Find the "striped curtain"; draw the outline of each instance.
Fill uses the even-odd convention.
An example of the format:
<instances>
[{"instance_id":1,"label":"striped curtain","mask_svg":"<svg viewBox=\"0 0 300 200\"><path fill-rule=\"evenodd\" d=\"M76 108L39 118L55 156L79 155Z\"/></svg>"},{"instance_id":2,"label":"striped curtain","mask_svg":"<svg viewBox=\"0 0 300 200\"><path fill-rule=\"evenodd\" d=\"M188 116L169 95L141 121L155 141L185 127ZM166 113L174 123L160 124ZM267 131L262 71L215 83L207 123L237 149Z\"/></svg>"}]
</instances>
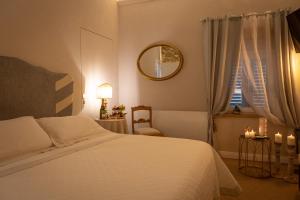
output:
<instances>
[{"instance_id":1,"label":"striped curtain","mask_svg":"<svg viewBox=\"0 0 300 200\"><path fill-rule=\"evenodd\" d=\"M204 36L203 40L204 58L204 62L207 78L207 91L208 97L207 101L209 106L208 113L208 143L213 145L214 121L214 116L218 114L226 112L229 109L231 97L234 89L232 85L234 86L235 78L232 83L232 73L234 77L238 69L238 65L241 37L241 17L231 18L226 18L220 19L207 19L202 22Z\"/></svg>"}]
</instances>

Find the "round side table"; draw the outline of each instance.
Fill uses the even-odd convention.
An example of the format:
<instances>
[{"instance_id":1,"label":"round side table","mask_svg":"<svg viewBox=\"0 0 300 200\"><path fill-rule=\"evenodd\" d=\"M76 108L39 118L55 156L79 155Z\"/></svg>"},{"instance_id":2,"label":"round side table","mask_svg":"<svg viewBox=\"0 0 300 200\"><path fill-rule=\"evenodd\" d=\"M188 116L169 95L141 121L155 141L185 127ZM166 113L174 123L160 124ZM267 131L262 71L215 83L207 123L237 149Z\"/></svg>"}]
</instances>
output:
<instances>
[{"instance_id":1,"label":"round side table","mask_svg":"<svg viewBox=\"0 0 300 200\"><path fill-rule=\"evenodd\" d=\"M98 124L104 128L113 132L119 133L128 134L128 129L127 122L125 118L120 118L122 119L97 119L95 120Z\"/></svg>"},{"instance_id":2,"label":"round side table","mask_svg":"<svg viewBox=\"0 0 300 200\"><path fill-rule=\"evenodd\" d=\"M248 176L254 177L257 178L267 178L271 177L271 155L272 141L270 137L266 136L258 136L251 138L247 138L243 135L242 134L239 138L239 168L240 172Z\"/></svg>"}]
</instances>

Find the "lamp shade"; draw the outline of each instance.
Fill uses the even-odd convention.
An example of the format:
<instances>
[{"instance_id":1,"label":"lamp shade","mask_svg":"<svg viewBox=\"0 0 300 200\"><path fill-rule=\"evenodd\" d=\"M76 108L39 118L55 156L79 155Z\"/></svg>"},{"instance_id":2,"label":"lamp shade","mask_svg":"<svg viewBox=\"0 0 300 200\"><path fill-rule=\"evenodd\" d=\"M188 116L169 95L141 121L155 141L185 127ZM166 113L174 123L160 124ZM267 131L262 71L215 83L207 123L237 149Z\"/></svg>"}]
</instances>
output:
<instances>
[{"instance_id":1,"label":"lamp shade","mask_svg":"<svg viewBox=\"0 0 300 200\"><path fill-rule=\"evenodd\" d=\"M98 85L97 92L97 98L103 99L107 99L112 98L112 86L110 84L106 83L103 84L99 86Z\"/></svg>"}]
</instances>

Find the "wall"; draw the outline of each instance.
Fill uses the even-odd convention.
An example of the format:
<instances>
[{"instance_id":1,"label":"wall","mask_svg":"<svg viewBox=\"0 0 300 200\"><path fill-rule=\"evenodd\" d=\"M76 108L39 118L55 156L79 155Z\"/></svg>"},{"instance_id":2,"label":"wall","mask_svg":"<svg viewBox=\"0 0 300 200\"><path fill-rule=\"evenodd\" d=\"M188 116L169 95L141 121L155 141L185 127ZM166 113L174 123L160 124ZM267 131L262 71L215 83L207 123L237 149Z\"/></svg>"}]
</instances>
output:
<instances>
[{"instance_id":1,"label":"wall","mask_svg":"<svg viewBox=\"0 0 300 200\"><path fill-rule=\"evenodd\" d=\"M114 46L114 41L110 39L86 30L81 30L81 62L84 67L82 69L82 73L84 77L83 83L85 89L84 93L85 99L85 104L83 112L88 114L94 118L99 118L99 113L100 99L97 99L97 88L100 84L107 83L111 84L113 91L113 99L109 99L108 109L110 109L112 105L118 104L118 69L116 66L116 60Z\"/></svg>"},{"instance_id":2,"label":"wall","mask_svg":"<svg viewBox=\"0 0 300 200\"><path fill-rule=\"evenodd\" d=\"M242 13L257 12L261 12L291 7L291 8L300 7L300 1L296 0L242 0L238 1L234 0L155 0L134 4L120 6L119 11L120 22L119 23L120 35L119 42L119 101L124 104L129 108L134 105L143 104L152 106L154 110L159 111L163 110L190 111L207 111L206 96L206 80L205 73L202 62L203 60L201 43L202 35L200 19L207 17L230 15L237 15ZM185 61L182 71L176 76L170 80L159 82L151 81L141 76L137 70L136 61L140 52L145 48L153 43L164 41L172 43L182 51ZM217 148L223 151L236 152L238 135L249 125L256 128L258 123L257 119L240 119L224 118L216 121L218 129L216 141ZM278 130L285 132L289 131L285 128L270 125L269 129L272 134ZM189 123L182 123L186 131L190 130ZM176 137L186 137L184 132ZM169 124L170 131L173 124ZM129 115L128 122L131 120Z\"/></svg>"},{"instance_id":3,"label":"wall","mask_svg":"<svg viewBox=\"0 0 300 200\"><path fill-rule=\"evenodd\" d=\"M300 6L300 2L296 0L272 0L267 1L255 0L243 0L239 1L231 0L156 0L135 4L120 6L119 12L120 24L119 68L120 78L120 101L129 105L140 103L152 105L155 110L193 110L206 111L205 75L202 63L202 50L201 43L202 35L200 23L200 19L211 16L220 16L252 12L260 12L282 8L293 7ZM140 52L145 48L151 44L160 41L168 42L172 43L180 49L184 55L185 61L182 71L175 77L167 81L159 82L150 81L141 76L138 72L136 66L136 61ZM127 96L128 91L131 95L128 99Z\"/></svg>"},{"instance_id":4,"label":"wall","mask_svg":"<svg viewBox=\"0 0 300 200\"><path fill-rule=\"evenodd\" d=\"M169 137L184 138L198 140L207 141L207 136L206 132L207 128L207 112L191 111L153 111L153 126L161 131L165 136Z\"/></svg>"},{"instance_id":5,"label":"wall","mask_svg":"<svg viewBox=\"0 0 300 200\"><path fill-rule=\"evenodd\" d=\"M105 37L110 38L113 42L112 58L116 61L117 35L118 18L117 13L117 5L115 1L109 0L91 0L87 1L83 0L25 0L2 0L0 10L0 25L1 29L0 36L0 55L11 56L17 57L36 65L44 67L52 71L69 73L73 78L75 82L75 105L74 113L78 113L81 109L82 105L81 64L81 26L101 35L91 37ZM116 83L115 99L118 100L117 91L117 73L114 73L113 78ZM104 66L109 69L117 70L117 65L115 63L110 66ZM85 49L92 48L86 44ZM94 68L99 67L96 62ZM90 77L82 77L86 80ZM93 62L89 60L86 62Z\"/></svg>"},{"instance_id":6,"label":"wall","mask_svg":"<svg viewBox=\"0 0 300 200\"><path fill-rule=\"evenodd\" d=\"M238 138L242 132L243 134L246 127L250 127L254 129L254 131L258 132L258 128L259 122L258 118L246 117L221 117L216 119L215 147L225 156L233 158L238 158L238 153L239 142ZM274 134L279 132L283 135L283 139L282 154L285 155L287 154L285 150L286 148L286 136L292 133L292 130L286 127L272 124L273 123L268 122L267 127L268 136L272 137L272 141L274 141Z\"/></svg>"}]
</instances>

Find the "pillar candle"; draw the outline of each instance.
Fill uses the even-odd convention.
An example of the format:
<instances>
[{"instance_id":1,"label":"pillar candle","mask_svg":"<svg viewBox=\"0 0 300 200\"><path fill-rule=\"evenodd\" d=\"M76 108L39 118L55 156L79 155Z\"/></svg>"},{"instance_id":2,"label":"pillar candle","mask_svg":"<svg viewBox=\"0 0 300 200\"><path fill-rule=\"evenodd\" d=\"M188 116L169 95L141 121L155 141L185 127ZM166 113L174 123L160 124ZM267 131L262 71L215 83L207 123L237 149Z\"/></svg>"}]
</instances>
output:
<instances>
[{"instance_id":1,"label":"pillar candle","mask_svg":"<svg viewBox=\"0 0 300 200\"><path fill-rule=\"evenodd\" d=\"M287 139L287 144L291 146L295 146L295 136L293 136L292 134L288 136Z\"/></svg>"},{"instance_id":2,"label":"pillar candle","mask_svg":"<svg viewBox=\"0 0 300 200\"><path fill-rule=\"evenodd\" d=\"M275 143L281 144L282 142L282 134L279 133L279 131L276 135L275 133Z\"/></svg>"},{"instance_id":3,"label":"pillar candle","mask_svg":"<svg viewBox=\"0 0 300 200\"><path fill-rule=\"evenodd\" d=\"M253 129L252 129L250 133L250 137L253 138L255 137L255 133Z\"/></svg>"},{"instance_id":4,"label":"pillar candle","mask_svg":"<svg viewBox=\"0 0 300 200\"><path fill-rule=\"evenodd\" d=\"M259 118L259 133L257 133L261 136L266 136L267 134L267 119L265 118Z\"/></svg>"},{"instance_id":5,"label":"pillar candle","mask_svg":"<svg viewBox=\"0 0 300 200\"><path fill-rule=\"evenodd\" d=\"M249 138L250 136L250 132L247 130L245 133L245 138Z\"/></svg>"}]
</instances>

